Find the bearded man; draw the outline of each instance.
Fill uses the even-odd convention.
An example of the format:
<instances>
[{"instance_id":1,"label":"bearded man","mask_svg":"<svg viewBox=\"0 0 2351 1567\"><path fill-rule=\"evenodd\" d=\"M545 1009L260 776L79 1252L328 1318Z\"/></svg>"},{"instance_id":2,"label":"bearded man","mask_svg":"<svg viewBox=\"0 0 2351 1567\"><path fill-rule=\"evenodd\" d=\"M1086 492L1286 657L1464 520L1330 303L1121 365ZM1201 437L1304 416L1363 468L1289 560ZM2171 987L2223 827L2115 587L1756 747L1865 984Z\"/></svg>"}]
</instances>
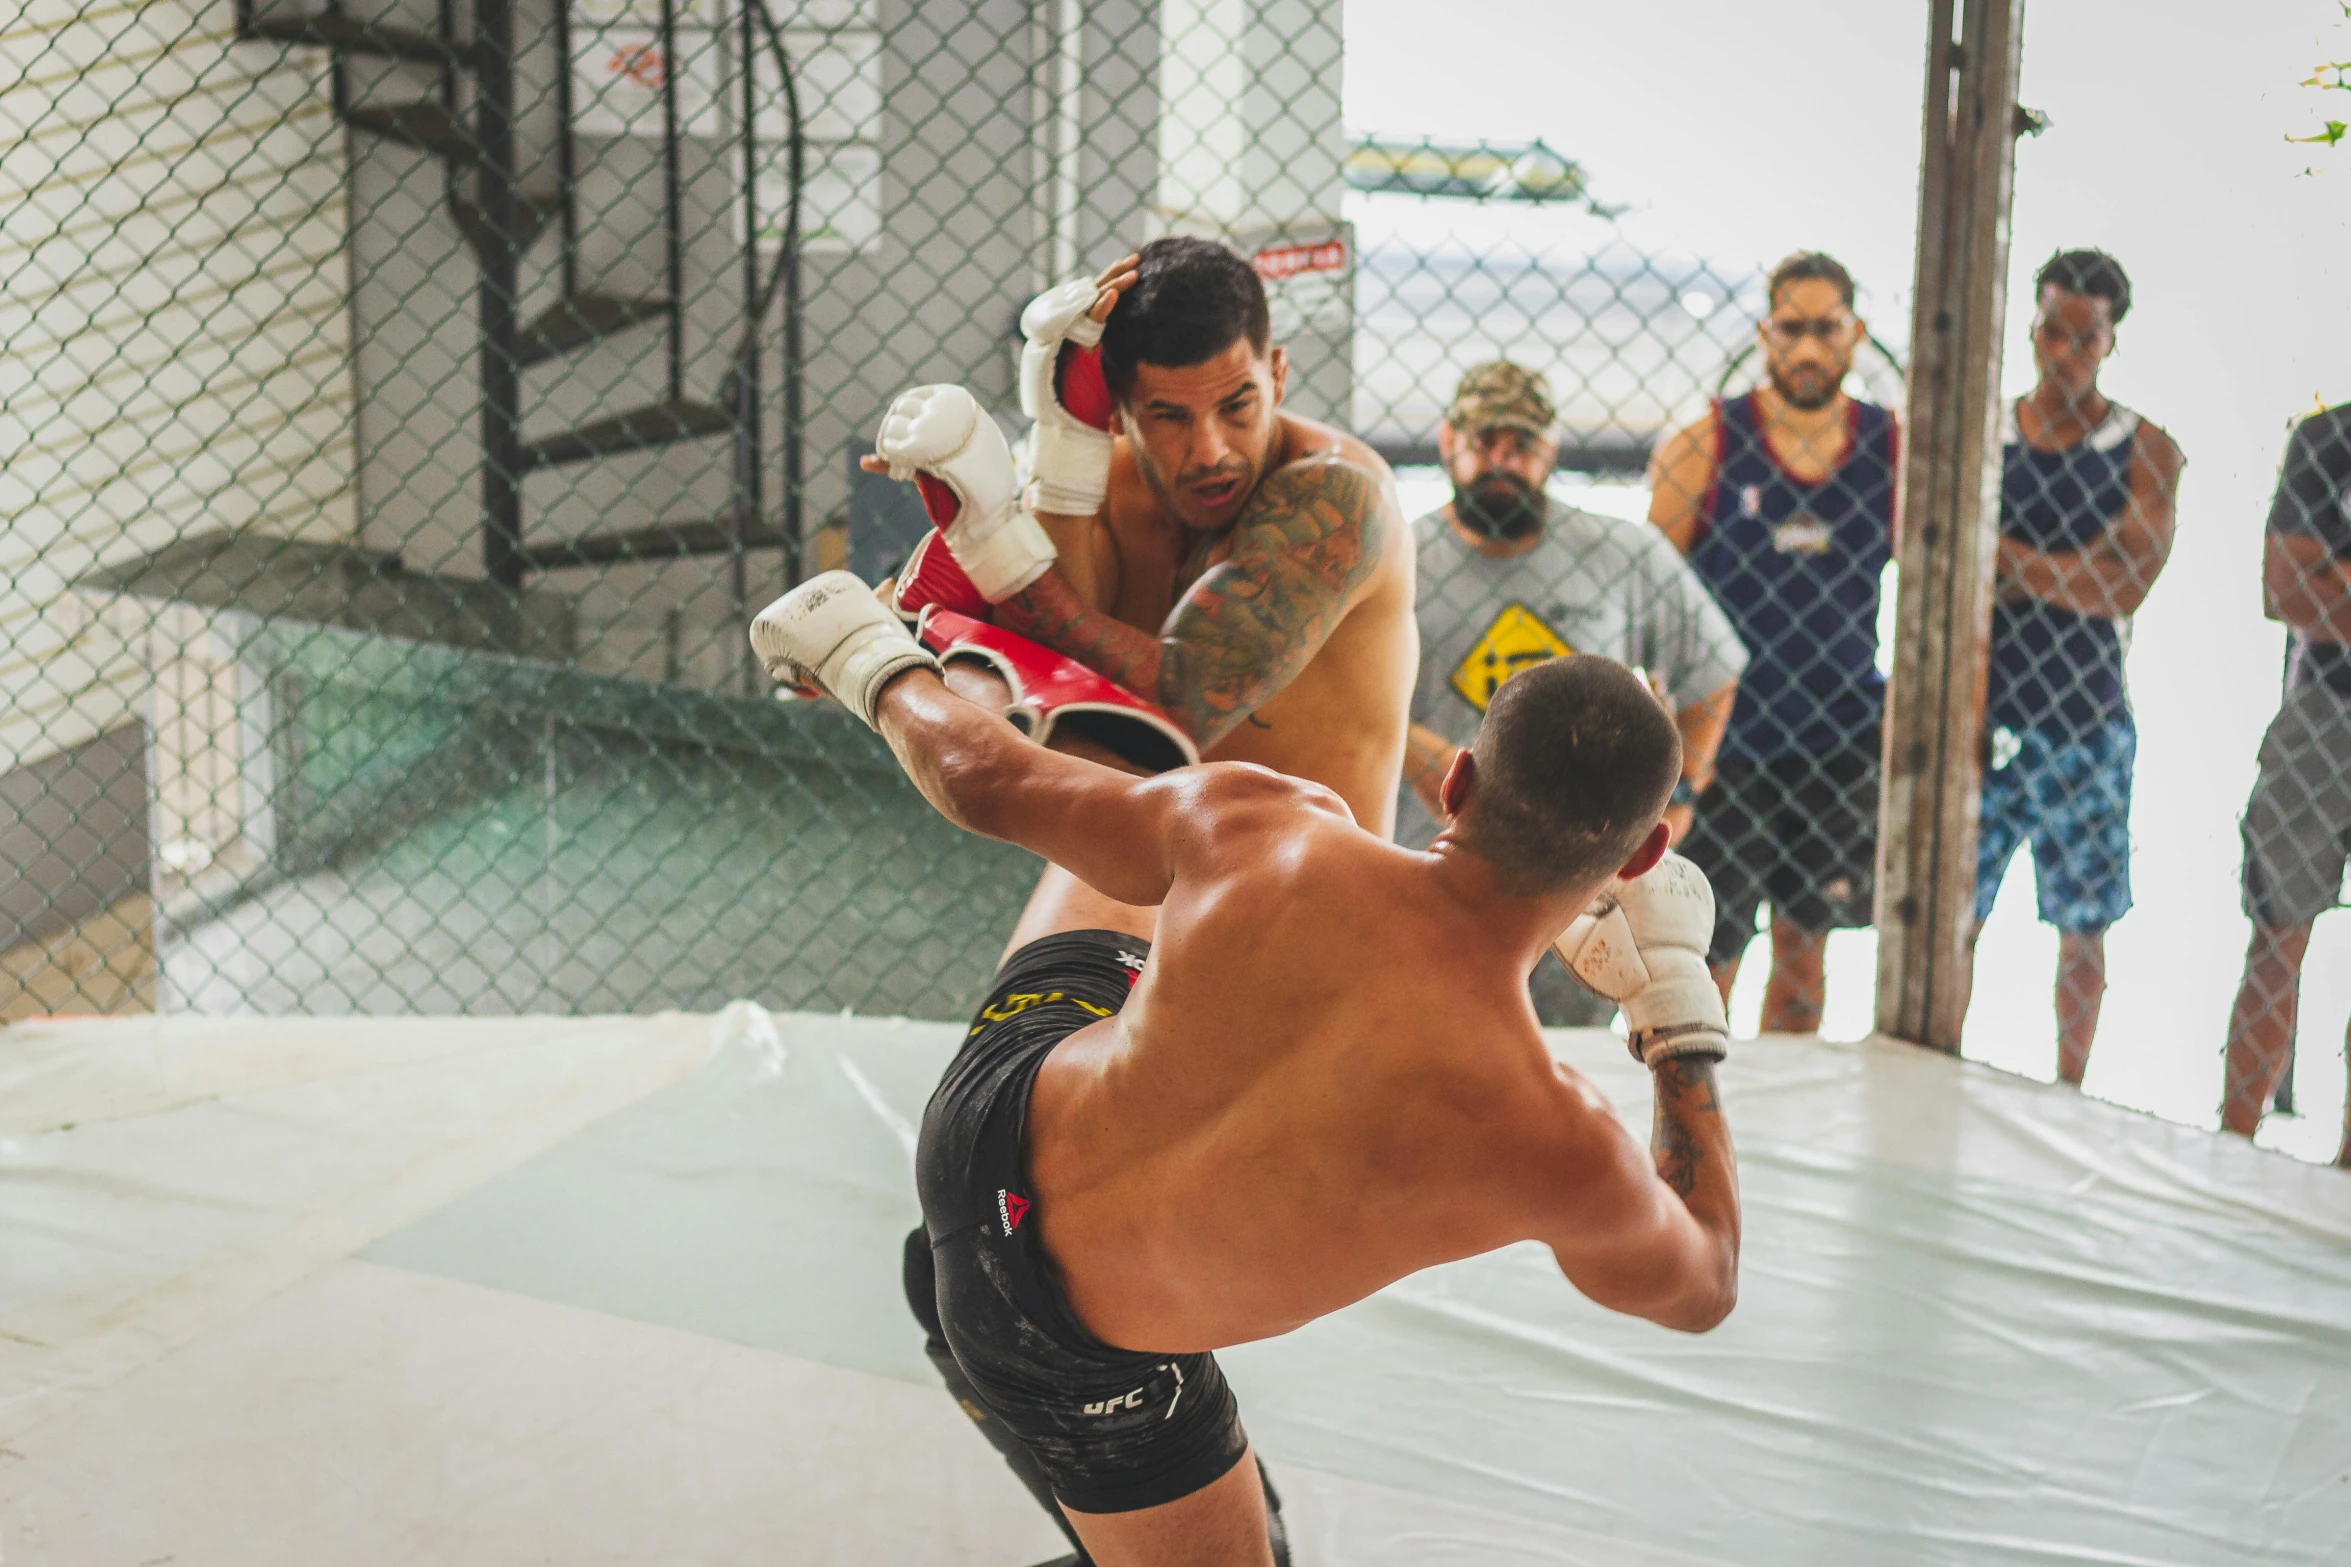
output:
<instances>
[{"instance_id":1,"label":"bearded man","mask_svg":"<svg viewBox=\"0 0 2351 1567\"><path fill-rule=\"evenodd\" d=\"M1556 657L1598 653L1641 670L1675 715L1683 762L1664 820L1676 839L1688 831L1696 795L1706 787L1747 656L1737 633L1694 573L1655 529L1568 506L1545 491L1557 461L1556 415L1544 377L1506 360L1474 366L1461 380L1439 432L1439 451L1455 489L1452 502L1414 523L1420 657L1407 740L1397 839L1410 848L1430 843L1443 819L1438 784L1476 732L1497 688L1514 672ZM1548 1026L1602 1026L1615 1010L1547 958L1531 976L1536 1014Z\"/></svg>"},{"instance_id":2,"label":"bearded man","mask_svg":"<svg viewBox=\"0 0 2351 1567\"><path fill-rule=\"evenodd\" d=\"M1766 1032L1811 1033L1821 1027L1828 932L1872 923L1883 681L1877 662L1881 582L1894 546L1898 430L1892 412L1848 395L1843 386L1867 334L1848 270L1825 253L1806 251L1786 257L1769 275L1758 336L1765 382L1744 396L1717 400L1702 417L1661 443L1651 467L1651 520L1690 561L1737 627L1752 658L1725 737L1718 774L1686 851L1718 889L1717 930L1708 961L1727 999L1762 906L1769 904L1772 961L1761 1020Z\"/></svg>"}]
</instances>

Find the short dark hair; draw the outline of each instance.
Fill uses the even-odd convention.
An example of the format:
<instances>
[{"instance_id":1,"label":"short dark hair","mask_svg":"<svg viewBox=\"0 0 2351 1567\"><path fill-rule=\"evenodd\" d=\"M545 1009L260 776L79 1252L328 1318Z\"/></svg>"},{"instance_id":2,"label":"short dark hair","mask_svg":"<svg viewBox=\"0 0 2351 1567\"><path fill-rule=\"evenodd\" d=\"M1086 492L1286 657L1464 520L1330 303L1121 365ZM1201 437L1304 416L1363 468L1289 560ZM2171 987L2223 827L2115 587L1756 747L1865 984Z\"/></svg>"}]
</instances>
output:
<instances>
[{"instance_id":1,"label":"short dark hair","mask_svg":"<svg viewBox=\"0 0 2351 1567\"><path fill-rule=\"evenodd\" d=\"M2051 285L2071 294L2104 299L2109 303L2109 322L2120 324L2131 306L2131 286L2127 273L2113 256L2097 249L2080 249L2056 252L2035 274L2035 293Z\"/></svg>"},{"instance_id":2,"label":"short dark hair","mask_svg":"<svg viewBox=\"0 0 2351 1567\"><path fill-rule=\"evenodd\" d=\"M1818 280L1829 282L1838 289L1842 303L1850 310L1854 307L1856 295L1854 282L1848 270L1832 256L1820 251L1798 251L1786 256L1772 268L1767 279L1767 308L1776 304L1777 295L1783 286L1799 281Z\"/></svg>"},{"instance_id":3,"label":"short dark hair","mask_svg":"<svg viewBox=\"0 0 2351 1567\"><path fill-rule=\"evenodd\" d=\"M1521 670L1496 689L1471 750L1477 771L1461 822L1461 841L1492 865L1504 890L1516 896L1541 896L1599 880L1623 866L1659 821L1681 769L1681 741L1673 718L1641 679L1621 663L1599 655L1569 655Z\"/></svg>"},{"instance_id":4,"label":"short dark hair","mask_svg":"<svg viewBox=\"0 0 2351 1567\"><path fill-rule=\"evenodd\" d=\"M1245 337L1255 353L1263 354L1270 344L1270 318L1263 284L1251 263L1227 246L1199 237L1175 236L1151 241L1141 250L1137 280L1122 297L1105 324L1102 342L1102 369L1109 393L1122 402L1132 393L1139 363L1175 368L1204 363Z\"/></svg>"}]
</instances>

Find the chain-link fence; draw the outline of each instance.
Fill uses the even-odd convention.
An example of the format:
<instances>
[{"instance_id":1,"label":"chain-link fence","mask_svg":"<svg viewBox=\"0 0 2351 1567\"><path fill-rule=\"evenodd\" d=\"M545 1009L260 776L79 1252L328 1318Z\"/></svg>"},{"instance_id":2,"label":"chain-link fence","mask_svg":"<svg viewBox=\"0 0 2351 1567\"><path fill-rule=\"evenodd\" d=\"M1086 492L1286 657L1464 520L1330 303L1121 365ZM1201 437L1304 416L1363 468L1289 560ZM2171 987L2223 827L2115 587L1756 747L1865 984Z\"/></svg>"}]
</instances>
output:
<instances>
[{"instance_id":1,"label":"chain-link fence","mask_svg":"<svg viewBox=\"0 0 2351 1567\"><path fill-rule=\"evenodd\" d=\"M1412 515L1422 649L1398 831L1426 837L1432 780L1510 668L1576 650L1638 664L1679 714L1692 762L1676 819L1723 897L1713 957L1726 982L1758 929L1772 931L1767 1027L1818 1021L1825 932L1870 921L1884 638L1902 395L1896 279L1853 280L1833 257L1800 253L1771 274L1642 247L1558 150L1350 135L1339 122L1340 8L1331 0L961 0L160 1L112 6L40 0L0 31L0 513L7 517L0 724L0 1010L453 1010L707 1007L727 997L952 1016L968 1004L1026 894L1032 863L937 822L870 736L830 706L770 700L743 652L748 613L813 569L887 575L928 526L911 491L856 468L886 401L913 383L959 381L1015 429L1019 308L1038 290L1168 232L1212 235L1254 261L1289 359L1288 410L1354 431L1397 466ZM2030 841L2079 1003L2066 1025L2076 1060L2096 1017L2095 935L2128 907L2128 619L2164 561L2175 472L2160 434L2081 379L2128 300L2080 257L2033 304L2042 381L2012 417L1985 751L1985 903L2010 852ZM2279 1058L2293 933L2338 895L2351 762L2342 704L2343 422L2305 425L2272 528L2271 599L2306 639L2247 824L2248 907L2277 938L2248 979L2246 1063ZM1555 974L1537 982L1548 1016L1583 1016Z\"/></svg>"},{"instance_id":2,"label":"chain-link fence","mask_svg":"<svg viewBox=\"0 0 2351 1567\"><path fill-rule=\"evenodd\" d=\"M1447 243L1442 212L1422 211L1405 225L1425 249L1365 252L1365 388L1386 394L1357 412L1365 427L1412 432L1444 487L1415 526L1422 658L1399 839L1424 844L1437 830L1436 784L1501 680L1526 663L1571 652L1602 652L1644 670L1677 716L1685 740L1685 781L1673 825L1716 886L1721 918L1710 958L1727 989L1766 910L1805 949L1776 966L1766 1027L1818 1027L1826 931L1870 923L1881 709L1880 623L1897 491L1900 364L1864 321L1854 280L1829 256L1795 256L1772 275L1727 275L1702 263L1635 251L1608 222L1556 225L1553 246ZM1611 1012L1548 962L1534 980L1539 1012L1552 1023L1604 1023ZM1413 361L1432 340L1446 349L1432 364ZM1559 484L1563 465L1584 482Z\"/></svg>"},{"instance_id":3,"label":"chain-link fence","mask_svg":"<svg viewBox=\"0 0 2351 1567\"><path fill-rule=\"evenodd\" d=\"M7 1013L112 1007L505 1010L711 1005L729 996L946 1014L964 1006L1025 891L1026 863L932 821L872 740L829 708L770 702L742 641L749 611L810 569L845 563L879 576L923 526L909 497L853 465L889 396L919 381L960 381L1009 412L1017 310L1043 284L1157 231L1193 228L1297 265L1278 283L1298 407L1344 421L1352 396L1336 7L729 0L187 3L28 6L8 23L0 110L8 289L0 352L7 529Z\"/></svg>"}]
</instances>

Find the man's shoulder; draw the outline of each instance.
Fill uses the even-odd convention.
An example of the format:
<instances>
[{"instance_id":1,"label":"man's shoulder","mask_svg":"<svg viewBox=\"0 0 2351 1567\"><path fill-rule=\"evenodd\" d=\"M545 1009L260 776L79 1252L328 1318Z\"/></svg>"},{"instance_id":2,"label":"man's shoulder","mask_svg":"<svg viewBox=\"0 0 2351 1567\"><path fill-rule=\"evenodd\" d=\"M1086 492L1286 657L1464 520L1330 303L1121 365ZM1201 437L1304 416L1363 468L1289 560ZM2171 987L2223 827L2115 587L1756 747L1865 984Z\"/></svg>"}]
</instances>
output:
<instances>
[{"instance_id":1,"label":"man's shoulder","mask_svg":"<svg viewBox=\"0 0 2351 1567\"><path fill-rule=\"evenodd\" d=\"M1669 456L1676 452L1702 445L1711 456L1713 434L1727 407L1742 404L1745 398L1741 397L1710 399L1696 415L1677 425L1670 427L1658 445Z\"/></svg>"},{"instance_id":2,"label":"man's shoulder","mask_svg":"<svg viewBox=\"0 0 2351 1567\"><path fill-rule=\"evenodd\" d=\"M1899 436L1903 413L1902 409L1863 398L1848 396L1854 412L1853 429L1865 440L1876 442L1890 435Z\"/></svg>"},{"instance_id":3,"label":"man's shoulder","mask_svg":"<svg viewBox=\"0 0 2351 1567\"><path fill-rule=\"evenodd\" d=\"M2164 427L2138 410L2114 402L2107 421L2093 437L2093 441L2102 439L2111 445L2125 446L2134 455L2151 464L2159 474L2168 476L2185 464L2185 454L2177 442Z\"/></svg>"},{"instance_id":4,"label":"man's shoulder","mask_svg":"<svg viewBox=\"0 0 2351 1567\"><path fill-rule=\"evenodd\" d=\"M1416 596L1425 602L1433 597L1452 599L1468 594L1473 601L1530 565L1530 557L1493 557L1482 551L1453 524L1448 507L1439 507L1413 520L1408 527L1416 562Z\"/></svg>"},{"instance_id":5,"label":"man's shoulder","mask_svg":"<svg viewBox=\"0 0 2351 1567\"><path fill-rule=\"evenodd\" d=\"M1318 559L1333 567L1343 566L1352 583L1367 575L1395 548L1400 522L1392 502L1393 486L1384 473L1354 463L1333 448L1287 462L1267 472L1258 484L1242 523L1233 536L1234 548L1262 558L1269 555Z\"/></svg>"},{"instance_id":6,"label":"man's shoulder","mask_svg":"<svg viewBox=\"0 0 2351 1567\"><path fill-rule=\"evenodd\" d=\"M1392 482L1394 472L1376 450L1357 436L1323 422L1285 412L1277 416L1281 419L1280 446L1284 467L1317 459L1338 461L1371 475L1375 480Z\"/></svg>"},{"instance_id":7,"label":"man's shoulder","mask_svg":"<svg viewBox=\"0 0 2351 1567\"><path fill-rule=\"evenodd\" d=\"M1570 553L1581 565L1606 567L1610 557L1648 572L1683 570L1683 558L1656 525L1606 514L1556 500L1552 502L1551 531L1558 547Z\"/></svg>"},{"instance_id":8,"label":"man's shoulder","mask_svg":"<svg viewBox=\"0 0 2351 1567\"><path fill-rule=\"evenodd\" d=\"M1409 521L1408 530L1417 550L1426 558L1432 555L1447 556L1469 552L1470 547L1450 524L1449 507L1441 506Z\"/></svg>"},{"instance_id":9,"label":"man's shoulder","mask_svg":"<svg viewBox=\"0 0 2351 1567\"><path fill-rule=\"evenodd\" d=\"M2297 423L2290 438L2291 445L2307 454L2307 460L2329 477L2351 477L2351 403L2345 403L2310 414Z\"/></svg>"},{"instance_id":10,"label":"man's shoulder","mask_svg":"<svg viewBox=\"0 0 2351 1567\"><path fill-rule=\"evenodd\" d=\"M1317 781L1282 772L1255 762L1225 761L1184 769L1160 777L1189 796L1188 803L1198 807L1212 831L1219 835L1264 826L1263 816L1327 817L1351 824L1354 816L1336 791Z\"/></svg>"},{"instance_id":11,"label":"man's shoulder","mask_svg":"<svg viewBox=\"0 0 2351 1567\"><path fill-rule=\"evenodd\" d=\"M2342 497L2351 494L2351 403L2309 415L2294 428L2266 525L2267 533L2313 537L2325 541L2339 558L2351 549L2351 504Z\"/></svg>"},{"instance_id":12,"label":"man's shoulder","mask_svg":"<svg viewBox=\"0 0 2351 1567\"><path fill-rule=\"evenodd\" d=\"M1162 777L1184 794L1180 816L1184 827L1172 840L1182 873L1221 882L1298 883L1300 895L1314 896L1338 867L1371 849L1388 847L1363 828L1342 795L1322 783L1251 762L1212 762Z\"/></svg>"},{"instance_id":13,"label":"man's shoulder","mask_svg":"<svg viewBox=\"0 0 2351 1567\"><path fill-rule=\"evenodd\" d=\"M1486 1076L1502 1078L1513 1091L1495 1101L1509 1108L1492 1115L1484 1128L1482 1144L1520 1178L1521 1188L1540 1203L1546 1197L1585 1190L1595 1172L1621 1158L1621 1127L1607 1099L1587 1077L1553 1057L1538 1033L1533 1049L1496 1052L1484 1065Z\"/></svg>"}]
</instances>

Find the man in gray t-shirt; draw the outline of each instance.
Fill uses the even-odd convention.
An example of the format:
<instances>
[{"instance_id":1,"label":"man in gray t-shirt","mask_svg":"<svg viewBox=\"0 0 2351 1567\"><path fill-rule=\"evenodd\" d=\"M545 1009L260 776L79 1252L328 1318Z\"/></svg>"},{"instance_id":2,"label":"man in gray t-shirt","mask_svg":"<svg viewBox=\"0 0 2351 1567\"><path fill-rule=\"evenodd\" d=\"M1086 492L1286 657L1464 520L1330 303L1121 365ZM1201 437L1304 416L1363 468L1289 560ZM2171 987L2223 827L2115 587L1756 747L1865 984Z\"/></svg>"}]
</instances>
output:
<instances>
[{"instance_id":1,"label":"man in gray t-shirt","mask_svg":"<svg viewBox=\"0 0 2351 1567\"><path fill-rule=\"evenodd\" d=\"M1436 787L1457 750L1473 738L1494 689L1520 667L1572 653L1599 653L1643 670L1677 716L1684 743L1684 779L1666 816L1677 840L1688 830L1695 794L1707 784L1746 655L1740 638L1676 550L1653 527L1596 516L1553 500L1543 490L1556 461L1552 406L1542 377L1499 360L1468 372L1440 430L1440 452L1455 487L1454 501L1414 523L1421 660L1412 705L1396 837L1401 845L1424 847L1437 833ZM1550 1026L1602 1026L1614 1011L1547 957L1531 980L1537 1013Z\"/></svg>"},{"instance_id":2,"label":"man in gray t-shirt","mask_svg":"<svg viewBox=\"0 0 2351 1567\"><path fill-rule=\"evenodd\" d=\"M2314 1042L2322 1025L2298 1016L2299 988L2315 920L2340 905L2351 851L2351 402L2310 415L2291 436L2267 525L2262 582L2267 610L2292 631L2292 655L2281 705L2259 749L2259 772L2243 820L2242 901L2254 928L2228 1033L2222 1128L2251 1138L2292 1062L2298 1021L2304 1042ZM2351 1096L2336 1163L2351 1169Z\"/></svg>"}]
</instances>

